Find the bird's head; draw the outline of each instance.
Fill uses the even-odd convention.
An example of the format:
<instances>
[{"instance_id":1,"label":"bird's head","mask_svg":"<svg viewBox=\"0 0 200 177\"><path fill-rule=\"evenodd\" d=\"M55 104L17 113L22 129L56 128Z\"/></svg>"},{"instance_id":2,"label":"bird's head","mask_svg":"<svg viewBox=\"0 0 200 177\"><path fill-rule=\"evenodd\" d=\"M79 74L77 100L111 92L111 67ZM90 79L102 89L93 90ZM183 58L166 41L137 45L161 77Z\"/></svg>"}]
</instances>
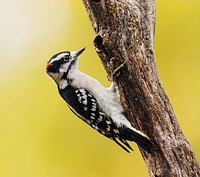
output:
<instances>
[{"instance_id":1,"label":"bird's head","mask_svg":"<svg viewBox=\"0 0 200 177\"><path fill-rule=\"evenodd\" d=\"M68 51L61 52L54 55L51 58L47 63L46 67L46 71L51 78L57 83L58 83L60 79L61 79L63 75L68 73L72 69L77 67L77 60L79 56L85 49L86 48L82 48L82 49L75 51L70 52Z\"/></svg>"}]
</instances>

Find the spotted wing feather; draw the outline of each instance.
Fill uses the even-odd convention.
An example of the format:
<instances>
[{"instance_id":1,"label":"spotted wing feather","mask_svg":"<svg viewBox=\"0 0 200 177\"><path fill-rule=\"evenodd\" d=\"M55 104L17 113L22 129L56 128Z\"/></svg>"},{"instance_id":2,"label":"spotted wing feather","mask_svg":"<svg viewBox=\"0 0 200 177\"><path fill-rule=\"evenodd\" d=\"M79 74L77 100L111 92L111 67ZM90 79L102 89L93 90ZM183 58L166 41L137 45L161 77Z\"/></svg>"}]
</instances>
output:
<instances>
[{"instance_id":1,"label":"spotted wing feather","mask_svg":"<svg viewBox=\"0 0 200 177\"><path fill-rule=\"evenodd\" d=\"M112 129L114 125L111 119L108 118L101 110L96 100L86 89L80 88L75 89L69 86L63 90L60 91L60 93L62 97L67 103L71 110L79 117L84 121L95 129L99 131L103 134L107 134L107 136L111 136L110 133L110 131L105 131L108 130L112 130Z\"/></svg>"}]
</instances>

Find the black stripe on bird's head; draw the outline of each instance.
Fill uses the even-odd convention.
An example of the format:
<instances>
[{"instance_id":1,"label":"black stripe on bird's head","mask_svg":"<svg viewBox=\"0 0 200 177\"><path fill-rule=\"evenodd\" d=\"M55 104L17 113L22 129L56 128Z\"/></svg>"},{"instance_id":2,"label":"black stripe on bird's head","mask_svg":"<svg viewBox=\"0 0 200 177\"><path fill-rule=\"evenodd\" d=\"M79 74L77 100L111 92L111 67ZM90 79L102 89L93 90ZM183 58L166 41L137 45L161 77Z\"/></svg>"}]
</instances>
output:
<instances>
[{"instance_id":1,"label":"black stripe on bird's head","mask_svg":"<svg viewBox=\"0 0 200 177\"><path fill-rule=\"evenodd\" d=\"M63 73L67 73L70 68L77 63L77 59L81 53L86 49L84 48L81 49L76 51L69 52L69 51L60 52L52 56L50 60L47 62L46 67L46 71L51 78L56 81L57 80L58 80L65 74Z\"/></svg>"}]
</instances>

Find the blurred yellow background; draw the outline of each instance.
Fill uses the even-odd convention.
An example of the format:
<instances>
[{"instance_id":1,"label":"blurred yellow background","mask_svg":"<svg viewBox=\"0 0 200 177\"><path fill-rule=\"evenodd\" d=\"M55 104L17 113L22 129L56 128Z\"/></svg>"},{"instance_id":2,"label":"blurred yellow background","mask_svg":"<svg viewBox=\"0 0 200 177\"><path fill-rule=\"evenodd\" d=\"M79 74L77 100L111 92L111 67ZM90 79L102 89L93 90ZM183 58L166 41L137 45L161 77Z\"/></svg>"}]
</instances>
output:
<instances>
[{"instance_id":1,"label":"blurred yellow background","mask_svg":"<svg viewBox=\"0 0 200 177\"><path fill-rule=\"evenodd\" d=\"M45 67L47 60L55 53L66 50L74 50L87 47L80 60L80 69L96 78L106 86L110 86L100 61L95 52L93 45L94 34L82 2L74 0L47 0L37 1L13 0L11 1L1 1L0 10L0 85L0 115L0 177L122 177L129 177L133 176L142 177L148 177L145 166L137 147L134 143L130 143L135 150L130 155L124 151L111 141L97 133L73 115L59 95L56 87L46 74ZM157 4L157 16L155 46L158 71L163 85L170 99L179 122L199 161L200 159L200 79L200 0L159 0Z\"/></svg>"}]
</instances>

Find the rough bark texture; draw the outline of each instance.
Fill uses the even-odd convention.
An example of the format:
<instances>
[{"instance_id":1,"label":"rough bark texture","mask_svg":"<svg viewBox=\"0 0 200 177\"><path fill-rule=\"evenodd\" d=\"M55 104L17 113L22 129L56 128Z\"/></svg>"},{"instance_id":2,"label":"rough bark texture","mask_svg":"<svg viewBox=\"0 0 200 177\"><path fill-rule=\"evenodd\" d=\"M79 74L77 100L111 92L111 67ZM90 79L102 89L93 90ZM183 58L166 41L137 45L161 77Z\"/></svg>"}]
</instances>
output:
<instances>
[{"instance_id":1,"label":"rough bark texture","mask_svg":"<svg viewBox=\"0 0 200 177\"><path fill-rule=\"evenodd\" d=\"M200 176L200 168L191 149L190 145L183 134L174 114L172 108L159 79L155 64L154 47L155 8L155 4L154 0L82 0L85 6L96 35L94 42L97 52L104 66L110 80L115 82L120 92L121 100L125 110L126 115L134 126L148 135L156 147L155 156L149 154L140 149L148 170L150 176L161 177L177 176L182 177L195 177ZM124 62L124 64L112 78L111 73Z\"/></svg>"}]
</instances>

